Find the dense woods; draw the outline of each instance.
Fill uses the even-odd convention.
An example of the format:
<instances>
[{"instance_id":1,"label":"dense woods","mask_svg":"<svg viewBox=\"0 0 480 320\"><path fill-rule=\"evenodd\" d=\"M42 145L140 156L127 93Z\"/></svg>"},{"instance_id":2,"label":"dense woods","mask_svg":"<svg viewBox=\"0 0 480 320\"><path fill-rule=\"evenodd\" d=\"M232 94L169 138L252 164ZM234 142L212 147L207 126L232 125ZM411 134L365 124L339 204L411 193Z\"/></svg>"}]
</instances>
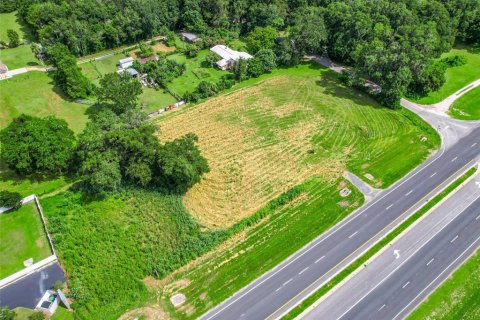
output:
<instances>
[{"instance_id":1,"label":"dense woods","mask_svg":"<svg viewBox=\"0 0 480 320\"><path fill-rule=\"evenodd\" d=\"M434 0L430 1L408 0L350 0L346 1L324 0L131 0L124 1L66 0L24 0L18 2L4 1L0 7L0 11L18 10L21 17L32 29L40 41L47 47L61 42L75 55L84 55L128 43L132 43L160 34L166 34L170 31L187 30L199 33L207 44L245 37L252 54L262 49L274 49L278 64L289 65L297 63L298 57L305 53L327 54L335 60L356 67L357 76L367 77L384 88L377 98L386 105L392 107L397 106L400 97L405 94L416 95L437 89L442 83L442 76L432 60L451 48L455 41L478 44L480 36L480 2L476 0ZM262 72L258 62L250 67L252 76Z\"/></svg>"}]
</instances>

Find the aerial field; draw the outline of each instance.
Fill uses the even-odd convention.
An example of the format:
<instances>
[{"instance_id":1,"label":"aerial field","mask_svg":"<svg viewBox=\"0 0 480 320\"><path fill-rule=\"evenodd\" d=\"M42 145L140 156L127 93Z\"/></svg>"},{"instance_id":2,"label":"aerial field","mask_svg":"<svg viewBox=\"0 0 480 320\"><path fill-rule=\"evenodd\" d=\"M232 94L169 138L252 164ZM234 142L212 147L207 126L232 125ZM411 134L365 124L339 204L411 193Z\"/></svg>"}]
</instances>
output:
<instances>
[{"instance_id":1,"label":"aerial field","mask_svg":"<svg viewBox=\"0 0 480 320\"><path fill-rule=\"evenodd\" d=\"M0 41L3 41L8 43L9 41L7 34L7 29L11 29L15 31L19 34L21 41L25 38L24 34L22 30L22 26L18 23L17 18L16 12L12 12L10 13L0 13Z\"/></svg>"},{"instance_id":2,"label":"aerial field","mask_svg":"<svg viewBox=\"0 0 480 320\"><path fill-rule=\"evenodd\" d=\"M225 228L248 216L282 193L314 176L320 177L326 181L336 181L345 170L350 170L374 186L380 188L387 187L423 161L440 143L436 133L420 119L406 110L395 111L380 107L370 98L343 85L332 72L314 65L305 64L296 68L277 70L260 83L214 98L194 107L182 109L159 118L157 123L160 127L159 136L162 141L170 140L192 131L199 136L199 147L208 160L211 170L200 183L191 188L184 198L184 203L192 215L208 228Z\"/></svg>"},{"instance_id":3,"label":"aerial field","mask_svg":"<svg viewBox=\"0 0 480 320\"><path fill-rule=\"evenodd\" d=\"M463 88L474 81L480 78L480 49L471 47L459 47L453 49L449 52L442 55L441 58L458 55L462 55L467 58L467 62L465 65L456 67L448 68L445 75L446 79L446 82L438 91L429 93L427 96L416 99L413 100L418 103L427 105L437 103L443 100L457 91Z\"/></svg>"},{"instance_id":4,"label":"aerial field","mask_svg":"<svg viewBox=\"0 0 480 320\"><path fill-rule=\"evenodd\" d=\"M466 93L457 100L453 104L450 109L450 113L454 118L466 120L480 120L480 86Z\"/></svg>"},{"instance_id":5,"label":"aerial field","mask_svg":"<svg viewBox=\"0 0 480 320\"><path fill-rule=\"evenodd\" d=\"M32 116L43 117L50 115L55 116L66 121L71 129L78 134L84 127L88 119L86 113L88 106L67 100L64 96L53 84L53 80L49 77L48 73L42 72L29 72L23 74L17 75L7 80L0 81L0 129L5 127L16 117L24 113Z\"/></svg>"},{"instance_id":6,"label":"aerial field","mask_svg":"<svg viewBox=\"0 0 480 320\"><path fill-rule=\"evenodd\" d=\"M0 237L0 279L1 279L24 268L23 261L33 257L33 263L38 262L52 254L39 214L34 203L29 203L24 205L17 211L0 214L0 224L1 228Z\"/></svg>"}]
</instances>

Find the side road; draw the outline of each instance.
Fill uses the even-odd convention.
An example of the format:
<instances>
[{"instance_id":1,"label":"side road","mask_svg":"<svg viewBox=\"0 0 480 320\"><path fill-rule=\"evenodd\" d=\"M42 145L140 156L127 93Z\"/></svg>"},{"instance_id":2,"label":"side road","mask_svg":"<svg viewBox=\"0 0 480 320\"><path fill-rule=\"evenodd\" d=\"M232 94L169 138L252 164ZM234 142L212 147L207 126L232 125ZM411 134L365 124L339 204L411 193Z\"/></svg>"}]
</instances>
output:
<instances>
[{"instance_id":1,"label":"side road","mask_svg":"<svg viewBox=\"0 0 480 320\"><path fill-rule=\"evenodd\" d=\"M395 240L380 254L370 260L364 268L343 284L332 290L330 294L317 302L297 318L301 319L365 319L370 318L390 320L404 317L420 303L440 283L480 246L480 189L477 184L480 183L480 177L477 172L473 177L442 203L436 206L416 224Z\"/></svg>"}]
</instances>

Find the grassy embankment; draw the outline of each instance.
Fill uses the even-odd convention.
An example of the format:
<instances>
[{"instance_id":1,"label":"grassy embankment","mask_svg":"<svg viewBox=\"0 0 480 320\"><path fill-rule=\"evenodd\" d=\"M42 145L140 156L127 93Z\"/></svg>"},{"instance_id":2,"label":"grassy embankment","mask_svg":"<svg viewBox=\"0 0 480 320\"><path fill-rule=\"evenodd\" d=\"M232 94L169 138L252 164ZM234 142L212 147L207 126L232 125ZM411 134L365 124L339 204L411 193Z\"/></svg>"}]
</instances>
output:
<instances>
[{"instance_id":1,"label":"grassy embankment","mask_svg":"<svg viewBox=\"0 0 480 320\"><path fill-rule=\"evenodd\" d=\"M461 47L461 46L451 50L451 51L442 55L441 58L457 55L465 56L467 59L467 63L463 66L448 68L445 75L446 77L446 82L437 92L432 92L426 96L413 100L416 102L422 104L433 104L441 101L476 80L480 78L480 49L471 47Z\"/></svg>"},{"instance_id":2,"label":"grassy embankment","mask_svg":"<svg viewBox=\"0 0 480 320\"><path fill-rule=\"evenodd\" d=\"M329 291L345 279L356 270L366 263L370 259L409 227L412 225L443 199L469 178L476 172L476 168L472 168L441 192L430 201L426 203L423 207L412 215L406 220L382 239L364 254L338 274L331 280L283 317L282 320L290 320L295 318Z\"/></svg>"},{"instance_id":3,"label":"grassy embankment","mask_svg":"<svg viewBox=\"0 0 480 320\"><path fill-rule=\"evenodd\" d=\"M0 279L12 274L24 268L23 261L33 257L33 263L36 263L52 254L39 214L34 203L28 203L23 206L17 211L0 214L0 224L1 228L0 237Z\"/></svg>"},{"instance_id":4,"label":"grassy embankment","mask_svg":"<svg viewBox=\"0 0 480 320\"><path fill-rule=\"evenodd\" d=\"M466 93L457 100L454 103L450 110L450 113L454 118L466 120L480 120L480 86Z\"/></svg>"},{"instance_id":5,"label":"grassy embankment","mask_svg":"<svg viewBox=\"0 0 480 320\"><path fill-rule=\"evenodd\" d=\"M247 81L235 87L231 93L207 101L201 104L171 113L158 119L161 140L168 140L187 132L195 132L199 137L200 148L210 162L211 170L203 181L187 193L183 201L193 216L205 226L212 228L225 228L247 219L267 202L287 189L301 186L303 194L292 203L275 211L267 218L224 243L217 249L174 274L164 287L158 287L162 306L177 318L184 319L195 318L274 266L346 216L363 202L357 191L344 200L337 194L341 188L349 185L340 177L344 170L349 169L361 176L369 172L375 179L369 183L379 186L388 186L422 161L439 143L436 133L415 116L405 110L394 111L379 107L375 102L364 95L343 86L334 73L313 64L306 64L297 68L277 70L258 79ZM188 303L179 310L173 310L167 298L178 291L186 295ZM425 145L420 141L422 136L428 137Z\"/></svg>"},{"instance_id":6,"label":"grassy embankment","mask_svg":"<svg viewBox=\"0 0 480 320\"><path fill-rule=\"evenodd\" d=\"M480 255L478 251L471 257L448 279L425 301L406 319L409 320L421 320L425 319L446 320L455 320L459 319L466 320L475 320L480 318Z\"/></svg>"}]
</instances>

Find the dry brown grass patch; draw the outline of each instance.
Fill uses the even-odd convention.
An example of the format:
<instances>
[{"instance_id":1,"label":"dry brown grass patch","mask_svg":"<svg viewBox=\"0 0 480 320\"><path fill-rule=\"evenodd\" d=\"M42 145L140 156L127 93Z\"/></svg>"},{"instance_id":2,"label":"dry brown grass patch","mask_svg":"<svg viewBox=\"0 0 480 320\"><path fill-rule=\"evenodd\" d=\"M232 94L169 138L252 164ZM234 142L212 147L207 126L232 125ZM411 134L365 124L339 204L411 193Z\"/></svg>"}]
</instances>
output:
<instances>
[{"instance_id":1,"label":"dry brown grass patch","mask_svg":"<svg viewBox=\"0 0 480 320\"><path fill-rule=\"evenodd\" d=\"M279 119L299 109L305 112L309 108L302 105L299 91L285 75L267 80L256 86L239 90L227 95L214 98L193 108L181 110L160 121L160 140L165 141L179 137L189 132L197 134L199 138L199 148L208 160L210 167L210 172L204 176L203 181L190 189L184 198L184 203L190 212L203 226L211 229L228 227L259 210L267 203L292 187L301 183L312 176L319 175L328 179L335 179L341 175L345 168L340 161L327 159L319 163L312 164L307 161L308 153L312 148L311 137L319 131L319 127L323 121L320 115L313 113L282 129L278 126L267 127L275 137L266 136L258 126L258 122L264 121L267 125L272 117ZM288 100L279 104L271 94L273 88L286 94Z\"/></svg>"}]
</instances>

